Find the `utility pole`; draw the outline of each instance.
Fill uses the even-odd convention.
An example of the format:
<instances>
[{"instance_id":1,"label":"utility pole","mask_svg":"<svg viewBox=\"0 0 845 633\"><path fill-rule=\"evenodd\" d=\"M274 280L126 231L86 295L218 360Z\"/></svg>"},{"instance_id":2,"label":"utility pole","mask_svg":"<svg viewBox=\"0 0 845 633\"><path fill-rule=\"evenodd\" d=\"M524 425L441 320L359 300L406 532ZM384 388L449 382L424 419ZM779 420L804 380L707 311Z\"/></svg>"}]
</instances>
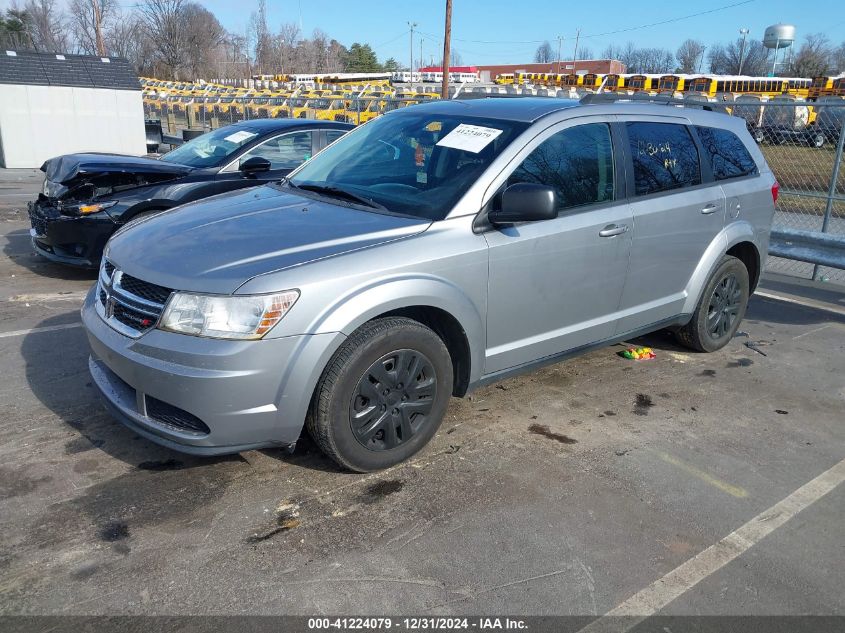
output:
<instances>
[{"instance_id":1,"label":"utility pole","mask_svg":"<svg viewBox=\"0 0 845 633\"><path fill-rule=\"evenodd\" d=\"M576 37L574 50L573 61L573 74L577 74L577 54L580 35L580 27L576 32Z\"/></svg>"},{"instance_id":2,"label":"utility pole","mask_svg":"<svg viewBox=\"0 0 845 633\"><path fill-rule=\"evenodd\" d=\"M740 50L739 60L738 75L742 75L742 68L744 59L744 54L746 41L746 37L749 32L749 28L741 28L739 31L742 36L742 40Z\"/></svg>"},{"instance_id":3,"label":"utility pole","mask_svg":"<svg viewBox=\"0 0 845 633\"><path fill-rule=\"evenodd\" d=\"M413 77L413 71L414 63L413 56L414 52L413 45L413 40L414 30L417 25L417 22L407 22L410 29L410 65L409 69L411 74L411 83L412 89L414 84Z\"/></svg>"},{"instance_id":4,"label":"utility pole","mask_svg":"<svg viewBox=\"0 0 845 633\"><path fill-rule=\"evenodd\" d=\"M92 0L95 35L95 44L99 56L104 57L106 56L106 52L102 35L101 24L101 17L99 4L98 0Z\"/></svg>"},{"instance_id":5,"label":"utility pole","mask_svg":"<svg viewBox=\"0 0 845 633\"><path fill-rule=\"evenodd\" d=\"M418 65L420 69L424 64L423 48L423 44L424 38L420 37L420 57Z\"/></svg>"},{"instance_id":6,"label":"utility pole","mask_svg":"<svg viewBox=\"0 0 845 633\"><path fill-rule=\"evenodd\" d=\"M443 75L441 91L441 99L448 99L449 75L451 33L452 0L446 0L445 30L444 37L443 59L442 68Z\"/></svg>"}]
</instances>

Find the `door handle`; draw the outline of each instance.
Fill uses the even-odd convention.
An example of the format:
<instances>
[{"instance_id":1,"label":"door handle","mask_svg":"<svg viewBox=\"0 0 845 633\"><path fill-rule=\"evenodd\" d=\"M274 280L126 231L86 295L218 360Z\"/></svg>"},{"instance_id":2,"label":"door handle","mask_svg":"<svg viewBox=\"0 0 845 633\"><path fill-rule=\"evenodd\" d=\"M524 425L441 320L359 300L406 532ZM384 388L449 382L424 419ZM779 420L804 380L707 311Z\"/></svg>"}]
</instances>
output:
<instances>
[{"instance_id":1,"label":"door handle","mask_svg":"<svg viewBox=\"0 0 845 633\"><path fill-rule=\"evenodd\" d=\"M708 205L701 209L701 213L707 215L707 214L711 214L717 211L719 207L719 205L715 204L708 204Z\"/></svg>"},{"instance_id":2,"label":"door handle","mask_svg":"<svg viewBox=\"0 0 845 633\"><path fill-rule=\"evenodd\" d=\"M628 231L628 225L620 225L612 224L607 226L598 233L602 237L612 237L618 235L623 234Z\"/></svg>"}]
</instances>

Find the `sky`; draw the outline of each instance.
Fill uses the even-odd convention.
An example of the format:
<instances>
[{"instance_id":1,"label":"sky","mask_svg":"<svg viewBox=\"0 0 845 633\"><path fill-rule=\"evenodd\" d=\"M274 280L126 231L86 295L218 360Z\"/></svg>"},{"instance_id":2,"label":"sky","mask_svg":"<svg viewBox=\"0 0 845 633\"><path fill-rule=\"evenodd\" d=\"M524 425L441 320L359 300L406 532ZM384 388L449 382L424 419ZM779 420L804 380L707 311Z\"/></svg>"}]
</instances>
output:
<instances>
[{"instance_id":1,"label":"sky","mask_svg":"<svg viewBox=\"0 0 845 633\"><path fill-rule=\"evenodd\" d=\"M452 48L460 53L463 64L525 63L532 61L537 47L544 40L549 40L556 55L559 36L563 37L562 58L572 57L577 30L581 30L579 46L588 46L597 57L608 44L624 45L629 40L642 47L666 47L674 52L686 38L701 39L706 45L738 38L740 28L750 28L749 37L761 39L765 27L780 22L796 25L798 40L810 33L823 32L837 45L845 41L845 4L840 0L814 0L810 3L791 0L721 0L698 2L660 2L652 0L605 0L599 7L591 2L564 3L551 0L453 0ZM414 60L419 59L421 38L424 60L441 57L446 0L268 0L268 24L275 30L283 22L300 23L306 36L317 27L347 46L356 41L370 43L382 62L390 56L407 65L410 55L409 21L417 23L414 36ZM228 30L243 33L258 0L200 0Z\"/></svg>"}]
</instances>

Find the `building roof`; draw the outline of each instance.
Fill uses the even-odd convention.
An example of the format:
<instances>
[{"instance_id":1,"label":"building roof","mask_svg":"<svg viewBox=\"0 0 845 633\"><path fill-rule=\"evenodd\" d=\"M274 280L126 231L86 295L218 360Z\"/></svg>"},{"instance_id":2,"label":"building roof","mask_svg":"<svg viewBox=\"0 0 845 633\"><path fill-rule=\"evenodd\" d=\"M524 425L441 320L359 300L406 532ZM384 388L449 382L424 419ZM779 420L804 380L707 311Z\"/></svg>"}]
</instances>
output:
<instances>
[{"instance_id":1,"label":"building roof","mask_svg":"<svg viewBox=\"0 0 845 633\"><path fill-rule=\"evenodd\" d=\"M79 87L126 90L140 90L141 88L136 72L128 60L122 58L33 52L23 51L0 50L0 84Z\"/></svg>"}]
</instances>

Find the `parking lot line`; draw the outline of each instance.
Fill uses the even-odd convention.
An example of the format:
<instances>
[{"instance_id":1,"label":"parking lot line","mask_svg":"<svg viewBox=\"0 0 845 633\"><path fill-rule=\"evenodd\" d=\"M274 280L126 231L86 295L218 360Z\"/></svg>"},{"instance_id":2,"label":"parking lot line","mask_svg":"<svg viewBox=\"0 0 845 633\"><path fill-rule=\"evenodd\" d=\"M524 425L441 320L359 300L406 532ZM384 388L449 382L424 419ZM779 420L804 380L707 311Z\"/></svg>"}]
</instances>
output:
<instances>
[{"instance_id":1,"label":"parking lot line","mask_svg":"<svg viewBox=\"0 0 845 633\"><path fill-rule=\"evenodd\" d=\"M622 633L629 630L645 619L655 614L703 580L734 560L797 514L823 497L845 481L845 458L831 468L799 488L778 503L759 514L736 530L632 596L584 628L578 633Z\"/></svg>"},{"instance_id":2,"label":"parking lot line","mask_svg":"<svg viewBox=\"0 0 845 633\"><path fill-rule=\"evenodd\" d=\"M691 475L712 486L737 498L744 498L749 495L745 489L723 481L667 453L658 451L657 453L662 460L677 467Z\"/></svg>"},{"instance_id":3,"label":"parking lot line","mask_svg":"<svg viewBox=\"0 0 845 633\"><path fill-rule=\"evenodd\" d=\"M75 323L57 325L40 327L28 329L5 332L0 332L0 338L6 338L31 334L69 329L81 327L84 325L80 322Z\"/></svg>"},{"instance_id":4,"label":"parking lot line","mask_svg":"<svg viewBox=\"0 0 845 633\"><path fill-rule=\"evenodd\" d=\"M765 291L756 290L752 297L760 297L773 300L785 302L809 308L830 312L838 315L845 316L845 309L830 305L830 304L808 299L799 300L795 298Z\"/></svg>"}]
</instances>

